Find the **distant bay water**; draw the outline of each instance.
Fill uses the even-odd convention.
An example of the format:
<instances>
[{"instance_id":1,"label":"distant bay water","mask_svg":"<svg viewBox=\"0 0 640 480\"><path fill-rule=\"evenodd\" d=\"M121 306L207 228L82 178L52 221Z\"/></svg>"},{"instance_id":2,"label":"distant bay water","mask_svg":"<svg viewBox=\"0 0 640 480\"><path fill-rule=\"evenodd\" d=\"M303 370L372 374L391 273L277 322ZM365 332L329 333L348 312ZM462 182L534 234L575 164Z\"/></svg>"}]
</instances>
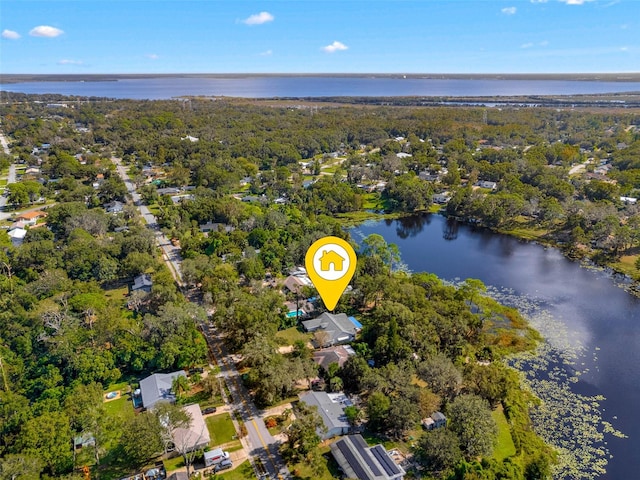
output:
<instances>
[{"instance_id":1,"label":"distant bay water","mask_svg":"<svg viewBox=\"0 0 640 480\"><path fill-rule=\"evenodd\" d=\"M57 94L73 96L160 100L184 96L220 96L249 98L358 96L373 97L415 96L456 97L550 95L568 95L640 92L640 81L603 81L589 80L495 79L422 78L347 76L257 76L171 77L122 78L108 81L35 81L0 84L1 91L34 94Z\"/></svg>"}]
</instances>

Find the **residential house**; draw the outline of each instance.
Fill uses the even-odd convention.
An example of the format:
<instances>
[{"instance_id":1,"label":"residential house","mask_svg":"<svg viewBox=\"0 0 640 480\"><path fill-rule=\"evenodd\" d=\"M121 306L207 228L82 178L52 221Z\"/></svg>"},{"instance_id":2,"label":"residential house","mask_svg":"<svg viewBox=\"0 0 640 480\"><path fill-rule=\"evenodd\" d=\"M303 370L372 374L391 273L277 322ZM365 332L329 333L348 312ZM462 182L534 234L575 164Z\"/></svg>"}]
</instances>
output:
<instances>
[{"instance_id":1,"label":"residential house","mask_svg":"<svg viewBox=\"0 0 640 480\"><path fill-rule=\"evenodd\" d=\"M105 204L104 203L103 207L107 213L114 214L120 213L123 212L124 208L124 204L121 202L116 200Z\"/></svg>"},{"instance_id":2,"label":"residential house","mask_svg":"<svg viewBox=\"0 0 640 480\"><path fill-rule=\"evenodd\" d=\"M341 367L342 367L349 357L355 355L355 352L351 346L347 345L338 345L336 346L330 347L314 351L313 354L313 361L319 365L323 370L328 371L330 365L334 363Z\"/></svg>"},{"instance_id":3,"label":"residential house","mask_svg":"<svg viewBox=\"0 0 640 480\"><path fill-rule=\"evenodd\" d=\"M317 412L322 420L327 432L318 432L323 440L346 434L350 431L350 425L344 411L346 407L353 405L344 393L328 393L320 391L309 391L298 395L300 400L308 405L317 407Z\"/></svg>"},{"instance_id":4,"label":"residential house","mask_svg":"<svg viewBox=\"0 0 640 480\"><path fill-rule=\"evenodd\" d=\"M21 246L24 241L25 235L26 237L27 230L23 228L14 228L7 233L10 238L13 246Z\"/></svg>"},{"instance_id":5,"label":"residential house","mask_svg":"<svg viewBox=\"0 0 640 480\"><path fill-rule=\"evenodd\" d=\"M450 199L449 194L445 192L446 193L440 193L432 195L432 199L433 203L442 205L443 204L447 204Z\"/></svg>"},{"instance_id":6,"label":"residential house","mask_svg":"<svg viewBox=\"0 0 640 480\"><path fill-rule=\"evenodd\" d=\"M200 406L197 403L183 407L183 409L191 418L190 425L186 428L176 428L172 433L172 439L176 450L182 453L189 452L206 448L209 444L211 440L209 432L204 418L201 412Z\"/></svg>"},{"instance_id":7,"label":"residential house","mask_svg":"<svg viewBox=\"0 0 640 480\"><path fill-rule=\"evenodd\" d=\"M182 370L169 373L157 373L149 376L140 381L140 391L143 407L150 410L158 401L166 401L174 403L176 399L175 395L172 391L173 380L179 376L186 376L186 373Z\"/></svg>"},{"instance_id":8,"label":"residential house","mask_svg":"<svg viewBox=\"0 0 640 480\"><path fill-rule=\"evenodd\" d=\"M432 430L438 428L445 427L447 422L445 415L440 412L434 412L431 416L426 418L422 420L422 426L427 430Z\"/></svg>"},{"instance_id":9,"label":"residential house","mask_svg":"<svg viewBox=\"0 0 640 480\"><path fill-rule=\"evenodd\" d=\"M142 291L150 294L152 287L153 283L150 275L146 274L142 274L134 278L134 282L131 287L131 291Z\"/></svg>"},{"instance_id":10,"label":"residential house","mask_svg":"<svg viewBox=\"0 0 640 480\"><path fill-rule=\"evenodd\" d=\"M362 326L352 317L348 317L345 313L335 314L325 312L316 318L301 322L307 332L323 332L325 335L316 335L314 341L319 348L346 343L353 341L360 330Z\"/></svg>"},{"instance_id":11,"label":"residential house","mask_svg":"<svg viewBox=\"0 0 640 480\"><path fill-rule=\"evenodd\" d=\"M166 188L161 188L157 189L157 193L162 196L165 195L175 195L180 193L180 189L175 187L164 187Z\"/></svg>"},{"instance_id":12,"label":"residential house","mask_svg":"<svg viewBox=\"0 0 640 480\"><path fill-rule=\"evenodd\" d=\"M32 211L23 213L16 216L16 220L25 222L25 225L35 225L39 219L47 218L47 213L43 211L37 210L39 211Z\"/></svg>"},{"instance_id":13,"label":"residential house","mask_svg":"<svg viewBox=\"0 0 640 480\"><path fill-rule=\"evenodd\" d=\"M285 290L297 295L301 293L303 287L313 287L313 284L310 279L307 275L305 270L305 273L298 273L291 275L285 279L283 287Z\"/></svg>"},{"instance_id":14,"label":"residential house","mask_svg":"<svg viewBox=\"0 0 640 480\"><path fill-rule=\"evenodd\" d=\"M229 233L234 230L234 227L223 223L206 222L208 223L198 225L200 230L200 231L204 233L215 232L221 231L225 233Z\"/></svg>"},{"instance_id":15,"label":"residential house","mask_svg":"<svg viewBox=\"0 0 640 480\"><path fill-rule=\"evenodd\" d=\"M439 176L436 174L431 173L427 171L423 171L419 172L418 176L421 180L434 182L438 180Z\"/></svg>"},{"instance_id":16,"label":"residential house","mask_svg":"<svg viewBox=\"0 0 640 480\"><path fill-rule=\"evenodd\" d=\"M189 478L186 472L187 471L177 471L172 473L168 478L167 476L167 480L189 480Z\"/></svg>"},{"instance_id":17,"label":"residential house","mask_svg":"<svg viewBox=\"0 0 640 480\"><path fill-rule=\"evenodd\" d=\"M487 181L478 181L475 185L481 188L493 190L496 190L497 186L497 182Z\"/></svg>"},{"instance_id":18,"label":"residential house","mask_svg":"<svg viewBox=\"0 0 640 480\"><path fill-rule=\"evenodd\" d=\"M402 480L406 472L401 466L397 465L391 456L382 445L377 445L372 447L368 446L362 435L348 435L330 445L331 452L343 473L344 478L364 480Z\"/></svg>"}]
</instances>

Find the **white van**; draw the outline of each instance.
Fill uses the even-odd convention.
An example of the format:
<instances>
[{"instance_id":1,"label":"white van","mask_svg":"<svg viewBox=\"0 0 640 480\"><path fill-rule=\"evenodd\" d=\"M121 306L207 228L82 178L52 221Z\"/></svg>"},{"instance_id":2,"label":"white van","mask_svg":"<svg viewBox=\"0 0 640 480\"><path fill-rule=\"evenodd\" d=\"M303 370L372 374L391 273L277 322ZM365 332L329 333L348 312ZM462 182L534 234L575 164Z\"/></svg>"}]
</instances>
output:
<instances>
[{"instance_id":1,"label":"white van","mask_svg":"<svg viewBox=\"0 0 640 480\"><path fill-rule=\"evenodd\" d=\"M218 464L225 460L229 460L229 453L219 448L213 450L205 452L204 455L205 466L213 466Z\"/></svg>"}]
</instances>

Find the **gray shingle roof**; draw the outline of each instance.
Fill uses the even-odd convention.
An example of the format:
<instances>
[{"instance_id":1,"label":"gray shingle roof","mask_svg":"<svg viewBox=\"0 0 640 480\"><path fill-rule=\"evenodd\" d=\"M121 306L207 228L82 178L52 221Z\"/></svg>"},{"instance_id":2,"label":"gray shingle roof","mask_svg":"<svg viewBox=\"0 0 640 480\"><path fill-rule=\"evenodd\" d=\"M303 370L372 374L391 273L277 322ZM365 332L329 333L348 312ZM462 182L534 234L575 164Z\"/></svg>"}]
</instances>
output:
<instances>
[{"instance_id":1,"label":"gray shingle roof","mask_svg":"<svg viewBox=\"0 0 640 480\"><path fill-rule=\"evenodd\" d=\"M181 370L170 373L156 373L140 381L140 387L143 405L145 408L150 409L159 401L164 401L175 402L176 398L171 390L173 381L173 379L179 376L186 376L185 372Z\"/></svg>"}]
</instances>

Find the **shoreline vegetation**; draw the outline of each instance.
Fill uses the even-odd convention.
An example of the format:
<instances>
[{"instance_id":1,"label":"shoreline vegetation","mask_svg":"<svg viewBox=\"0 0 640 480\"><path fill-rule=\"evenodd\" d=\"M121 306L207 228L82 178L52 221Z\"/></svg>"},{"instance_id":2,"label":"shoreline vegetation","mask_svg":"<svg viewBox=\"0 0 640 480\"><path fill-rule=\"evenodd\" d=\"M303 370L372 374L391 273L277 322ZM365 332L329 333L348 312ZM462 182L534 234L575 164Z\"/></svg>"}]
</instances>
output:
<instances>
[{"instance_id":1,"label":"shoreline vegetation","mask_svg":"<svg viewBox=\"0 0 640 480\"><path fill-rule=\"evenodd\" d=\"M541 338L517 311L488 298L483 283L469 278L457 286L447 285L430 273L398 273L399 251L378 235L362 240L352 294L344 295L336 310L358 316L364 328L353 349L359 353L339 368L319 373L305 341L295 342L290 353L280 355L275 333L297 326L286 307L317 296L311 288L281 294L283 279L304 261L305 250L320 236L347 236L344 227L374 218L388 220L421 212L444 213L470 224L540 242L553 242L575 255L595 253L594 262L627 261L638 275L640 239L640 123L637 110L613 105L608 109L444 107L314 104L231 99L175 101L118 100L65 103L65 97L12 94L12 102L0 105L11 154L2 156L3 164L22 163L18 181L6 186L7 201L24 211L42 198L57 202L46 210L46 228L30 225L20 246L2 232L0 284L3 293L2 354L14 401L26 421L2 423L0 454L43 456L39 469L55 476L76 466L67 438L91 430L95 437L93 469L100 474L125 467L117 455L127 451L135 464L146 465L160 450L137 449L137 440L120 430L135 431L142 416L119 419L112 428L101 423L103 386L131 377L133 383L152 371L199 367L207 361L207 345L195 324L212 321L226 340L228 349L242 359L243 380L260 408L294 396L300 383L320 374L328 389L354 393L362 400L351 421L377 437L389 439L410 450L431 478L463 478L466 471L517 479L548 478L555 455L533 429L528 410L537 401L505 363L511 355L532 350ZM185 288L211 312L187 301L158 255L153 234L143 226L112 161L121 158L144 203L156 215L158 227L180 250ZM493 457L492 438L506 437L491 419L491 409L503 407L516 453L506 458ZM421 432L421 420L439 409L451 417L448 433ZM289 458L318 467L317 443L309 447L308 457L299 457L290 436ZM142 275L152 284L150 292L126 295L121 291ZM600 468L604 468L606 449L592 451L572 469L584 473L595 454ZM54 420L61 427L44 442L37 441L40 431ZM90 416L81 416L75 404L75 395L94 407ZM219 394L200 380L192 388ZM467 431L466 424L478 425L480 434ZM106 296L116 285L120 294Z\"/></svg>"}]
</instances>

